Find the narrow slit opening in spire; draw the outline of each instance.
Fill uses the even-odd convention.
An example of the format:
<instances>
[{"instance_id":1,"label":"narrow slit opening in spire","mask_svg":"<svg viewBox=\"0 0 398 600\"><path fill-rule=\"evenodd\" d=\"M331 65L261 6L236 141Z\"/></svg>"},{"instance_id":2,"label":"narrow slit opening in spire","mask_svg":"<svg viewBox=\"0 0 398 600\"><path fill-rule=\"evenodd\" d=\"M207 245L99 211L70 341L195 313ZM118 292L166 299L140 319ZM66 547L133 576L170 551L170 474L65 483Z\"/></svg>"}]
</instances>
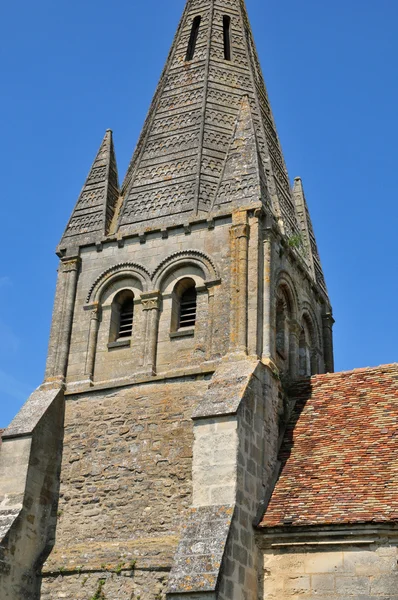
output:
<instances>
[{"instance_id":1,"label":"narrow slit opening in spire","mask_svg":"<svg viewBox=\"0 0 398 600\"><path fill-rule=\"evenodd\" d=\"M224 59L228 61L231 61L231 46L230 31L231 19L229 16L225 15L223 17L223 28L224 50Z\"/></svg>"},{"instance_id":2,"label":"narrow slit opening in spire","mask_svg":"<svg viewBox=\"0 0 398 600\"><path fill-rule=\"evenodd\" d=\"M187 51L186 57L185 61L192 61L195 53L196 44L198 36L201 19L201 15L194 18L193 22L189 41Z\"/></svg>"}]
</instances>

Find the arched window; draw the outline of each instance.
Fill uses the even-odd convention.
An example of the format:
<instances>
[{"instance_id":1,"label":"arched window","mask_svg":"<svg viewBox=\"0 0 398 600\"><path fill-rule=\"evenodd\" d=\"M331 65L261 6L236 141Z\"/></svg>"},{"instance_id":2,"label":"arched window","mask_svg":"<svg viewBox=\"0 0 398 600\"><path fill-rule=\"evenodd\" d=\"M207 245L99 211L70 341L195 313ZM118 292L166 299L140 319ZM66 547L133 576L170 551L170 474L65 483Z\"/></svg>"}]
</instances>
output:
<instances>
[{"instance_id":1,"label":"arched window","mask_svg":"<svg viewBox=\"0 0 398 600\"><path fill-rule=\"evenodd\" d=\"M130 290L122 290L117 294L113 300L112 305L110 332L109 338L110 342L117 342L131 338L133 329L134 311L134 293Z\"/></svg>"},{"instance_id":2,"label":"arched window","mask_svg":"<svg viewBox=\"0 0 398 600\"><path fill-rule=\"evenodd\" d=\"M286 312L286 304L283 298L278 298L276 308L276 350L280 357L284 359L286 358L287 341L286 338L286 321L287 317Z\"/></svg>"},{"instance_id":3,"label":"arched window","mask_svg":"<svg viewBox=\"0 0 398 600\"><path fill-rule=\"evenodd\" d=\"M174 289L173 294L172 319L171 330L175 332L188 329L193 329L196 323L197 309L197 293L194 279L188 278L184 278L177 283Z\"/></svg>"},{"instance_id":4,"label":"arched window","mask_svg":"<svg viewBox=\"0 0 398 600\"><path fill-rule=\"evenodd\" d=\"M231 18L228 16L224 15L223 18L223 31L224 53L224 59L228 61L231 61L231 43L230 32Z\"/></svg>"},{"instance_id":5,"label":"arched window","mask_svg":"<svg viewBox=\"0 0 398 600\"><path fill-rule=\"evenodd\" d=\"M303 318L301 332L299 342L299 377L308 377L317 373L318 371L318 365L316 349L314 343L314 333L313 326L308 316L306 314Z\"/></svg>"},{"instance_id":6,"label":"arched window","mask_svg":"<svg viewBox=\"0 0 398 600\"><path fill-rule=\"evenodd\" d=\"M288 293L283 286L278 290L276 304L276 351L280 358L287 360L289 353L289 324L291 316L291 304Z\"/></svg>"},{"instance_id":7,"label":"arched window","mask_svg":"<svg viewBox=\"0 0 398 600\"><path fill-rule=\"evenodd\" d=\"M201 21L201 15L194 18L192 25L191 32L188 44L187 52L185 60L189 61L193 60L195 52L196 44L199 32L199 29Z\"/></svg>"},{"instance_id":8,"label":"arched window","mask_svg":"<svg viewBox=\"0 0 398 600\"><path fill-rule=\"evenodd\" d=\"M308 339L308 332L306 327L302 325L299 342L299 373L300 377L306 377L310 376L311 372L310 367L310 356L311 352L310 347L310 343Z\"/></svg>"}]
</instances>

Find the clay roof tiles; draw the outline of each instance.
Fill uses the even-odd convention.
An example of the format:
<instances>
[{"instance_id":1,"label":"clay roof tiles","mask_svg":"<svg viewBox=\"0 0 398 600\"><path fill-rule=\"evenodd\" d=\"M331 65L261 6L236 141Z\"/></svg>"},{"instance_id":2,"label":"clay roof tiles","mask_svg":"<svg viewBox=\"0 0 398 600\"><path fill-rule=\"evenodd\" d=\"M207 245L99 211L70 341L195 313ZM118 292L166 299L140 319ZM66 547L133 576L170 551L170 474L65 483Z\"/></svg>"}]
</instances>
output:
<instances>
[{"instance_id":1,"label":"clay roof tiles","mask_svg":"<svg viewBox=\"0 0 398 600\"><path fill-rule=\"evenodd\" d=\"M339 373L316 376L298 385L295 390L296 405L286 431L280 452L281 469L279 478L260 526L264 528L287 525L296 526L398 521L398 364L393 364Z\"/></svg>"}]
</instances>

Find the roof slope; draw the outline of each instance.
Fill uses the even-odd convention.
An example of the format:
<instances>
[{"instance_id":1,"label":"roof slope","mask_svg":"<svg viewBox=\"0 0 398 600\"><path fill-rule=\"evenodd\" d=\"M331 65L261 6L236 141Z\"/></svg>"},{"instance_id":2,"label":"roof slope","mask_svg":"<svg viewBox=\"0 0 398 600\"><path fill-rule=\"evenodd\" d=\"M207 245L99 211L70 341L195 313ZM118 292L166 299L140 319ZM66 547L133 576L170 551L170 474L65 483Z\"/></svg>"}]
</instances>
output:
<instances>
[{"instance_id":1,"label":"roof slope","mask_svg":"<svg viewBox=\"0 0 398 600\"><path fill-rule=\"evenodd\" d=\"M340 373L316 376L297 386L296 395L297 402L282 445L279 458L282 464L281 473L260 526L267 527L287 525L300 526L368 522L385 522L398 520L398 363Z\"/></svg>"},{"instance_id":2,"label":"roof slope","mask_svg":"<svg viewBox=\"0 0 398 600\"><path fill-rule=\"evenodd\" d=\"M124 202L118 225L124 230L135 223L157 218L188 213L208 213L214 204L226 154L233 138L243 96L247 96L253 115L253 121L259 154L266 174L267 194L271 200L274 211L287 234L299 231L288 176L268 98L247 15L244 0L187 0L186 7L142 133L122 187ZM187 60L187 47L195 17L200 22L193 60ZM225 60L223 18L230 18L231 60Z\"/></svg>"}]
</instances>

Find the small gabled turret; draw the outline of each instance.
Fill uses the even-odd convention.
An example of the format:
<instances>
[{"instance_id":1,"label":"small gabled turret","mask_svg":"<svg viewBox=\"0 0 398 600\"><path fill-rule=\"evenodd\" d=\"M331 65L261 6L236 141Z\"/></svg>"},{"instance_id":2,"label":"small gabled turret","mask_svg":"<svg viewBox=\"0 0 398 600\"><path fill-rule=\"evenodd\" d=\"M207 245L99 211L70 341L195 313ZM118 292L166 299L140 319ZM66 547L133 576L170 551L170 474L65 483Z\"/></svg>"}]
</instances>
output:
<instances>
[{"instance_id":1,"label":"small gabled turret","mask_svg":"<svg viewBox=\"0 0 398 600\"><path fill-rule=\"evenodd\" d=\"M225 160L215 199L214 208L220 207L228 203L248 204L252 202L260 201L268 196L266 180L258 147L251 109L248 96L243 96L235 128Z\"/></svg>"},{"instance_id":2,"label":"small gabled turret","mask_svg":"<svg viewBox=\"0 0 398 600\"><path fill-rule=\"evenodd\" d=\"M58 248L60 252L69 247L75 247L96 242L104 237L107 233L115 210L115 206L119 195L119 187L116 160L111 129L107 130L104 138L79 197Z\"/></svg>"},{"instance_id":3,"label":"small gabled turret","mask_svg":"<svg viewBox=\"0 0 398 600\"><path fill-rule=\"evenodd\" d=\"M313 277L327 296L327 290L316 241L305 195L301 178L297 177L294 182L292 193L295 204L297 218L299 225L304 247L306 251L307 264Z\"/></svg>"}]
</instances>

